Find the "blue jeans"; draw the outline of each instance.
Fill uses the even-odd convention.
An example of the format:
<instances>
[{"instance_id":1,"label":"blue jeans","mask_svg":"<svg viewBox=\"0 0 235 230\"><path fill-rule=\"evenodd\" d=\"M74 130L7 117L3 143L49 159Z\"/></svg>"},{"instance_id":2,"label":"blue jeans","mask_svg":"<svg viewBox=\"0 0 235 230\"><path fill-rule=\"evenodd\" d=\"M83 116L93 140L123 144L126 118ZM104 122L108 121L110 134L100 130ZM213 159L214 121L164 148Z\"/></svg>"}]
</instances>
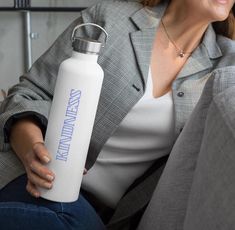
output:
<instances>
[{"instance_id":1,"label":"blue jeans","mask_svg":"<svg viewBox=\"0 0 235 230\"><path fill-rule=\"evenodd\" d=\"M69 203L62 203L54 202L41 198L34 198L25 189L27 180L26 175L24 175L17 178L1 190L0 191L0 228L4 230L53 230L103 230L106 228L93 208L81 194L77 201Z\"/></svg>"}]
</instances>

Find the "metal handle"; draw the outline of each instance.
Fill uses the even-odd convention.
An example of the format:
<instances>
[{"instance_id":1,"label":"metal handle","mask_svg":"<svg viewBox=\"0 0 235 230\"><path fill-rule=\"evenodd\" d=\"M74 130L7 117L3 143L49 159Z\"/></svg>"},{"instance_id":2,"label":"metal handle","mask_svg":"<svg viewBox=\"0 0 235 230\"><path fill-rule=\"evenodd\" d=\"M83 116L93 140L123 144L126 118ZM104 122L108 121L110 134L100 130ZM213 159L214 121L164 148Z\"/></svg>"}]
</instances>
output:
<instances>
[{"instance_id":1,"label":"metal handle","mask_svg":"<svg viewBox=\"0 0 235 230\"><path fill-rule=\"evenodd\" d=\"M84 23L82 24L81 24L75 27L73 30L71 38L72 42L75 40L75 36L76 30L80 28L81 27L89 25L97 27L102 30L105 34L105 43L106 43L108 38L108 34L105 29L98 25L99 24L91 23ZM101 46L104 47L104 45Z\"/></svg>"}]
</instances>

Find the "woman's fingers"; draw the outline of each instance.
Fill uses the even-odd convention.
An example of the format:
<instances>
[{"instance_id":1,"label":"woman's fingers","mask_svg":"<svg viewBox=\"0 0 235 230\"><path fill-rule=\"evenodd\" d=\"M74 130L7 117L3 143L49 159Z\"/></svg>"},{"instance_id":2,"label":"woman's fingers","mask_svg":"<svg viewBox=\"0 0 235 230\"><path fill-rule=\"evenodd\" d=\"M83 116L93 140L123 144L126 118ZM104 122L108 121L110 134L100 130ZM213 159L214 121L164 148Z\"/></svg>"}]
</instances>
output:
<instances>
[{"instance_id":1,"label":"woman's fingers","mask_svg":"<svg viewBox=\"0 0 235 230\"><path fill-rule=\"evenodd\" d=\"M38 142L34 144L32 148L34 153L35 153L35 155L39 158L42 163L49 163L51 159L51 158L48 151L47 150L44 144L45 143L39 142Z\"/></svg>"},{"instance_id":2,"label":"woman's fingers","mask_svg":"<svg viewBox=\"0 0 235 230\"><path fill-rule=\"evenodd\" d=\"M51 189L52 187L52 182L48 182L48 181L42 178L33 172L31 170L31 172L27 174L28 178L28 179L31 183L37 187L45 188L46 189Z\"/></svg>"},{"instance_id":3,"label":"woman's fingers","mask_svg":"<svg viewBox=\"0 0 235 230\"><path fill-rule=\"evenodd\" d=\"M47 189L51 189L52 187L52 181L54 180L54 176L52 172L43 165L42 164L36 157L32 157L30 161L28 162L30 162L26 168L27 175L28 179L28 182L26 188L29 193L33 196L35 197L39 197L40 195L39 191L38 190L39 187Z\"/></svg>"},{"instance_id":4,"label":"woman's fingers","mask_svg":"<svg viewBox=\"0 0 235 230\"><path fill-rule=\"evenodd\" d=\"M42 142L38 142L32 145L32 151L25 155L24 161L23 162L25 166L27 174L28 180L28 182L26 188L29 193L33 196L35 197L39 197L40 195L38 189L40 187L46 189L51 189L52 187L52 180L53 182L55 176L52 171L51 171L44 165L50 161L50 156L46 148Z\"/></svg>"},{"instance_id":5,"label":"woman's fingers","mask_svg":"<svg viewBox=\"0 0 235 230\"><path fill-rule=\"evenodd\" d=\"M34 185L28 180L27 182L26 189L31 195L37 198L41 195L40 194L35 185Z\"/></svg>"},{"instance_id":6,"label":"woman's fingers","mask_svg":"<svg viewBox=\"0 0 235 230\"><path fill-rule=\"evenodd\" d=\"M30 165L30 167L29 165L31 171L32 171L39 176L44 179L48 181L48 182L52 182L53 181L55 176L54 175L49 169L44 166L39 162L37 160L33 160Z\"/></svg>"}]
</instances>

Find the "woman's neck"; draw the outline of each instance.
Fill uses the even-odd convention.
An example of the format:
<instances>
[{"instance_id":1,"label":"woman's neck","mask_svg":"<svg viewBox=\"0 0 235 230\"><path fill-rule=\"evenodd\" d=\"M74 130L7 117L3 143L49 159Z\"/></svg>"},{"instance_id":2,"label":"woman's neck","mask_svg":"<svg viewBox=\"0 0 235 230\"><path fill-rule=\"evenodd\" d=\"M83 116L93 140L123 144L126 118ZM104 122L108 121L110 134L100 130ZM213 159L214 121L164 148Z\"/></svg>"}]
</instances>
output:
<instances>
[{"instance_id":1,"label":"woman's neck","mask_svg":"<svg viewBox=\"0 0 235 230\"><path fill-rule=\"evenodd\" d=\"M181 49L186 52L191 52L197 47L201 40L205 31L210 23L210 22L204 19L190 8L187 4L182 4L182 1L172 1L166 11L162 19L164 23L166 29L169 35L174 42Z\"/></svg>"}]
</instances>

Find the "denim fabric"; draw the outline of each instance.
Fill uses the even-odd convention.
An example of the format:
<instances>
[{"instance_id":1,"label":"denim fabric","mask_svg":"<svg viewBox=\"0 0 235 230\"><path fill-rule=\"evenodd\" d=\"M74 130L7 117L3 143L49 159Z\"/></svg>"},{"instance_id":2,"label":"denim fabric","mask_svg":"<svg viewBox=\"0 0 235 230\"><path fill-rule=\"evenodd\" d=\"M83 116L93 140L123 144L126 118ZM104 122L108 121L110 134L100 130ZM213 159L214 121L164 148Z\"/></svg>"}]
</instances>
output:
<instances>
[{"instance_id":1,"label":"denim fabric","mask_svg":"<svg viewBox=\"0 0 235 230\"><path fill-rule=\"evenodd\" d=\"M0 225L2 230L33 230L66 230L103 230L106 228L93 208L81 194L77 201L69 203L62 203L54 202L41 198L34 198L27 192L25 188L27 180L26 175L22 175L10 183L0 191Z\"/></svg>"}]
</instances>

